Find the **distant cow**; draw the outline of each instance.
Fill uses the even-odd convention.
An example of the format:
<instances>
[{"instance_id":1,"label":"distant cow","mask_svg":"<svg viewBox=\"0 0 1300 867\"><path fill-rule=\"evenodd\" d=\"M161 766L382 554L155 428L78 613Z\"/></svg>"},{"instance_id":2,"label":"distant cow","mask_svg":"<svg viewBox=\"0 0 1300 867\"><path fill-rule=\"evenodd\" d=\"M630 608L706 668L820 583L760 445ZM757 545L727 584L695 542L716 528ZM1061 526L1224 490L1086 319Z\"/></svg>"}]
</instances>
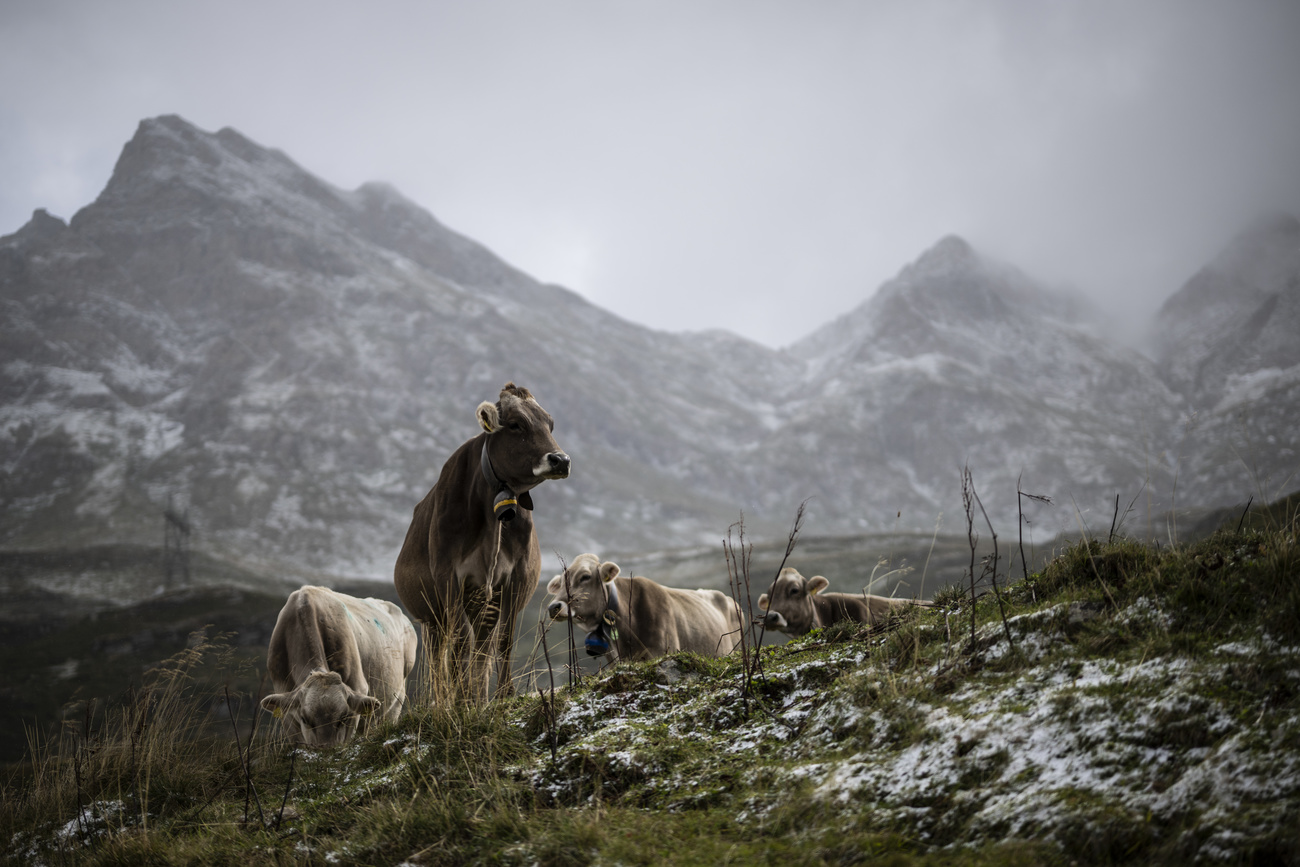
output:
<instances>
[{"instance_id":1,"label":"distant cow","mask_svg":"<svg viewBox=\"0 0 1300 867\"><path fill-rule=\"evenodd\" d=\"M395 587L406 609L427 627L428 648L439 657L438 680L452 687L451 678L461 676L476 695L486 699L493 658L497 666L497 696L511 692L510 658L517 618L536 588L541 568L540 549L531 514L533 504L528 492L545 480L567 478L572 463L553 438L554 421L528 390L508 382L495 404L485 401L477 406L477 419L484 431L458 448L444 464L437 482L416 508L394 570Z\"/></svg>"},{"instance_id":2,"label":"distant cow","mask_svg":"<svg viewBox=\"0 0 1300 867\"><path fill-rule=\"evenodd\" d=\"M725 656L739 643L741 627L740 610L733 600L718 590L690 590L665 587L643 577L620 577L618 564L608 561L602 563L596 555L588 553L578 556L563 574L553 577L546 588L553 597L546 608L553 620L571 619L589 633L586 650L592 655L609 655L616 659L643 660L682 650L706 656Z\"/></svg>"},{"instance_id":3,"label":"distant cow","mask_svg":"<svg viewBox=\"0 0 1300 867\"><path fill-rule=\"evenodd\" d=\"M845 620L871 624L884 620L895 609L909 605L929 606L928 602L861 594L821 592L830 584L824 576L803 577L796 569L788 567L782 570L773 586L771 598L766 592L758 600L759 608L767 612L764 621L766 627L795 637L807 634L810 630Z\"/></svg>"},{"instance_id":4,"label":"distant cow","mask_svg":"<svg viewBox=\"0 0 1300 867\"><path fill-rule=\"evenodd\" d=\"M361 599L318 586L306 585L292 592L277 619L268 650L267 668L276 693L263 698L261 705L282 719L285 732L293 739L314 747L342 744L356 732L361 717L381 716L389 721L398 719L406 700L406 678L415 665L418 639L413 625L393 602L372 598Z\"/></svg>"}]
</instances>

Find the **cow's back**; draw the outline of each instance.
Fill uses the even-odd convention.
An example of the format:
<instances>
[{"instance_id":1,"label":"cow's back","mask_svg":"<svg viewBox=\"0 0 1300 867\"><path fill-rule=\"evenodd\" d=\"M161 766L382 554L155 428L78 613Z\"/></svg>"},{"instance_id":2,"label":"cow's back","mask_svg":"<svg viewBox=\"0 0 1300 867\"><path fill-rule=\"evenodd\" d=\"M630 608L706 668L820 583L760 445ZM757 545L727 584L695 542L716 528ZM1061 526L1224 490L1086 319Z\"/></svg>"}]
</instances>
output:
<instances>
[{"instance_id":1,"label":"cow's back","mask_svg":"<svg viewBox=\"0 0 1300 867\"><path fill-rule=\"evenodd\" d=\"M411 522L394 567L394 585L399 597L408 610L418 619L427 622L434 616L430 608L431 579L430 560L430 535L434 512L435 485L413 509Z\"/></svg>"},{"instance_id":2,"label":"cow's back","mask_svg":"<svg viewBox=\"0 0 1300 867\"><path fill-rule=\"evenodd\" d=\"M839 621L848 620L860 623L873 624L885 620L894 609L914 604L929 605L927 603L875 595L828 592L822 592L813 597L821 624L826 626Z\"/></svg>"},{"instance_id":3,"label":"cow's back","mask_svg":"<svg viewBox=\"0 0 1300 867\"><path fill-rule=\"evenodd\" d=\"M381 702L381 713L394 720L405 703L407 677L415 665L418 641L413 625L397 605L386 600L371 598L360 599L340 594L348 613L348 624L352 632L365 678L369 685L370 694Z\"/></svg>"},{"instance_id":4,"label":"cow's back","mask_svg":"<svg viewBox=\"0 0 1300 867\"><path fill-rule=\"evenodd\" d=\"M278 616L268 648L267 669L276 692L287 692L299 686L312 671L338 670L347 683L348 674L331 664L350 662L348 650L353 641L350 630L328 627L331 616L339 621L338 627L342 627L344 619L331 597L337 595L327 588L310 585L305 585L290 593ZM347 667L359 674L359 668L353 663Z\"/></svg>"},{"instance_id":5,"label":"cow's back","mask_svg":"<svg viewBox=\"0 0 1300 867\"><path fill-rule=\"evenodd\" d=\"M628 658L645 658L684 650L707 656L724 655L732 650L739 638L740 618L734 601L718 590L691 590L665 587L647 579L638 577L625 589L620 590L632 606L631 634L621 643L630 643L633 651Z\"/></svg>"}]
</instances>

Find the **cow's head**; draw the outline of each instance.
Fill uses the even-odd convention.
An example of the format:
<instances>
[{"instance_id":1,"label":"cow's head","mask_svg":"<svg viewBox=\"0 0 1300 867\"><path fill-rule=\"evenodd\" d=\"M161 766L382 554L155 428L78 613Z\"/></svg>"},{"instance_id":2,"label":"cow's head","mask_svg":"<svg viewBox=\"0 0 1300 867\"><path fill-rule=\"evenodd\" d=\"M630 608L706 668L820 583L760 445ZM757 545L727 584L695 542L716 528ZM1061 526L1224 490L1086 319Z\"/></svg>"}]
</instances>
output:
<instances>
[{"instance_id":1,"label":"cow's head","mask_svg":"<svg viewBox=\"0 0 1300 867\"><path fill-rule=\"evenodd\" d=\"M558 446L552 434L554 426L553 417L540 406L529 390L510 382L503 387L496 403L484 401L477 408L477 416L480 426L491 435L487 448L493 473L513 491L521 495L545 480L568 478L572 459Z\"/></svg>"},{"instance_id":2,"label":"cow's head","mask_svg":"<svg viewBox=\"0 0 1300 867\"><path fill-rule=\"evenodd\" d=\"M771 597L766 592L759 597L758 605L761 610L766 611L764 625L768 628L794 636L800 636L809 632L814 624L813 596L827 587L830 582L823 576L804 577L796 569L788 567L783 569L773 586Z\"/></svg>"},{"instance_id":3,"label":"cow's head","mask_svg":"<svg viewBox=\"0 0 1300 867\"><path fill-rule=\"evenodd\" d=\"M361 716L370 716L380 708L378 699L360 694L344 683L340 674L332 671L314 671L294 689L288 692L268 695L261 702L262 707L282 719L284 730L290 738L310 746L335 746L343 743L356 733Z\"/></svg>"},{"instance_id":4,"label":"cow's head","mask_svg":"<svg viewBox=\"0 0 1300 867\"><path fill-rule=\"evenodd\" d=\"M563 574L554 576L547 585L547 591L553 598L547 606L548 613L553 620L571 619L585 630L594 632L599 626L608 602L608 585L619 575L619 566L611 561L601 562L596 555L588 553L577 556Z\"/></svg>"}]
</instances>

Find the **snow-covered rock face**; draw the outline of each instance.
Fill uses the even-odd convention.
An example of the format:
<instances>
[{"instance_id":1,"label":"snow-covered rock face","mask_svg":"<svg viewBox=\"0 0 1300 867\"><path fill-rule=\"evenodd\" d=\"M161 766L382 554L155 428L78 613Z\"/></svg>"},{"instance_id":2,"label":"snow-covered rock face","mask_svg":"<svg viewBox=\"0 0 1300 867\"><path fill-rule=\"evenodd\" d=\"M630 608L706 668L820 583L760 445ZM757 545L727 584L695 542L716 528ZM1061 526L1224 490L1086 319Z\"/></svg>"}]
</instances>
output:
<instances>
[{"instance_id":1,"label":"snow-covered rock face","mask_svg":"<svg viewBox=\"0 0 1300 867\"><path fill-rule=\"evenodd\" d=\"M1167 382L1186 396L1189 410L1179 444L1187 486L1179 486L1192 503L1212 498L1229 485L1262 499L1295 488L1300 467L1300 308L1300 220L1282 214L1260 221L1237 238L1164 303L1153 326L1153 345L1157 348L1160 371Z\"/></svg>"},{"instance_id":2,"label":"snow-covered rock face","mask_svg":"<svg viewBox=\"0 0 1300 867\"><path fill-rule=\"evenodd\" d=\"M0 245L0 546L71 546L108 540L157 543L165 504L189 510L197 545L223 557L284 573L388 576L411 516L450 452L476 431L473 408L512 379L543 396L576 469L567 485L538 494L536 518L544 550L640 550L715 543L743 510L752 535L782 534L797 503L811 496L809 520L819 533L931 528L942 511L951 530L960 511L959 468L968 462L996 521L1016 520L1015 484L1088 510L1146 483L1159 494L1185 411L1184 398L1162 382L1151 362L1093 335L1082 302L1043 289L1012 267L989 261L959 238L945 238L856 309L781 352L721 332L666 334L621 321L565 289L536 282L380 183L340 191L229 128L213 135L171 115L142 122L100 197L66 223L43 212ZM1232 407L1300 385L1293 362L1265 352L1256 366L1236 366L1223 377ZM1222 460L1205 459L1203 501L1235 500L1244 494Z\"/></svg>"},{"instance_id":3,"label":"snow-covered rock face","mask_svg":"<svg viewBox=\"0 0 1300 867\"><path fill-rule=\"evenodd\" d=\"M1239 380L1262 370L1285 371L1300 364L1300 255L1300 222L1291 216L1280 216L1259 222L1236 239L1162 306L1154 326L1154 338L1163 371L1172 384L1188 393L1199 407L1211 408L1221 400L1233 398Z\"/></svg>"}]
</instances>

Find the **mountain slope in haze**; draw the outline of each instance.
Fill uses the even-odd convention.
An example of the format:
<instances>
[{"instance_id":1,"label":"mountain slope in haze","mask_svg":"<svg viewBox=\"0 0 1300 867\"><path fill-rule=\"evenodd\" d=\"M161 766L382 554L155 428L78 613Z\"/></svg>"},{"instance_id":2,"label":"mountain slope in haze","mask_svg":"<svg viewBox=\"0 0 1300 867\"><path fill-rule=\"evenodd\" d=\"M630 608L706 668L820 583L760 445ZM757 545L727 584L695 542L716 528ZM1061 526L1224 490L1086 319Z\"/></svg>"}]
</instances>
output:
<instances>
[{"instance_id":1,"label":"mountain slope in haze","mask_svg":"<svg viewBox=\"0 0 1300 867\"><path fill-rule=\"evenodd\" d=\"M322 573L387 578L411 515L451 451L477 432L472 409L510 380L529 386L556 419L556 440L575 458L573 477L538 488L536 517L545 555L648 550L716 543L743 511L751 537L783 535L797 504L809 496L809 528L820 535L871 530L931 530L942 512L947 530L961 529L960 470L966 464L998 525L1017 521L1016 484L1064 503L1056 525L1074 527L1074 503L1085 514L1148 486L1162 497L1181 468L1180 492L1196 483L1174 459L1192 398L1147 359L1105 341L1088 326L1085 306L977 253L957 237L943 240L857 308L780 352L723 332L664 334L624 321L560 287L538 283L381 183L340 191L229 128L210 134L169 115L141 122L102 194L67 223L42 212L0 244L0 547L22 549L113 543L159 544L164 507L187 513L200 549L249 568L311 578ZM1245 498L1234 478L1217 488L1205 481L1199 496L1206 506ZM1195 473L1207 480L1223 468L1208 458Z\"/></svg>"},{"instance_id":2,"label":"mountain slope in haze","mask_svg":"<svg viewBox=\"0 0 1300 867\"><path fill-rule=\"evenodd\" d=\"M1026 490L1093 506L1121 491L1137 491L1147 477L1149 452L1176 425L1181 399L1161 383L1150 360L1096 337L1086 325L1090 315L1085 301L1044 288L1014 268L982 257L963 240L950 236L937 244L857 308L793 345L790 351L809 366L798 404L804 430L820 432L815 439L790 430L767 447L800 457L803 471L840 496L839 508L846 510L878 490L905 490L911 495L897 506L929 516L944 511L949 531L965 530L958 477L968 465L983 503L997 519L1016 521L1018 479Z\"/></svg>"},{"instance_id":3,"label":"mountain slope in haze","mask_svg":"<svg viewBox=\"0 0 1300 867\"><path fill-rule=\"evenodd\" d=\"M1300 221L1289 215L1275 215L1258 221L1235 239L1162 305L1152 329L1162 374L1171 385L1187 394L1190 411L1174 450L1186 474L1185 492L1191 502L1210 501L1226 489L1237 488L1259 499L1271 499L1296 487L1300 470Z\"/></svg>"},{"instance_id":4,"label":"mountain slope in haze","mask_svg":"<svg viewBox=\"0 0 1300 867\"><path fill-rule=\"evenodd\" d=\"M433 482L446 455L476 431L472 408L511 378L530 386L557 418L557 437L585 466L571 481L538 489L538 519L560 551L592 544L593 535L633 547L648 544L673 521L730 521L730 506L676 490L683 475L710 473L710 455L694 443L744 437L752 418L740 387L686 339L632 326L560 288L536 283L380 184L345 193L320 182L277 152L258 147L229 129L210 135L173 116L142 122L102 195L65 225L43 213L0 245L0 283L5 311L0 376L6 546L69 545L103 540L154 541L161 535L159 507L170 498L189 510L204 543L237 560L366 574L388 572L413 507Z\"/></svg>"}]
</instances>

